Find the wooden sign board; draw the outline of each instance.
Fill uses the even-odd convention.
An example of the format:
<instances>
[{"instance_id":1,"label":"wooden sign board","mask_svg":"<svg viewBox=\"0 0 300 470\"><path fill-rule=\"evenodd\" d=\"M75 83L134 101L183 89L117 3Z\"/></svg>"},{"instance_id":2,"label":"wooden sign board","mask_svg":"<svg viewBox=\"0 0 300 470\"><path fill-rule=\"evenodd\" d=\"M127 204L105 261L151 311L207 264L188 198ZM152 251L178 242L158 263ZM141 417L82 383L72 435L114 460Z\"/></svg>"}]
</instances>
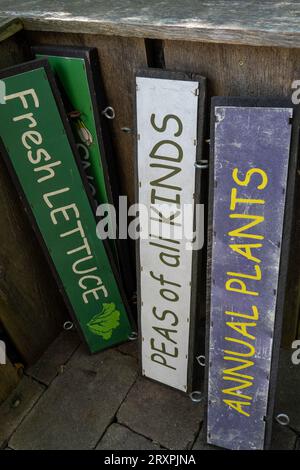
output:
<instances>
[{"instance_id":1,"label":"wooden sign board","mask_svg":"<svg viewBox=\"0 0 300 470\"><path fill-rule=\"evenodd\" d=\"M96 48L65 46L36 46L31 49L36 58L47 59L55 75L65 108L68 114L81 163L97 206L101 204L113 204L118 211L119 184L116 177L117 172L107 121L102 113L107 105L104 95L102 82L100 73L98 53ZM123 281L128 297L131 298L135 288L128 253L127 240L109 239L109 244L116 263L121 273Z\"/></svg>"},{"instance_id":2,"label":"wooden sign board","mask_svg":"<svg viewBox=\"0 0 300 470\"><path fill-rule=\"evenodd\" d=\"M47 61L40 60L27 63L2 71L0 75L6 86L5 104L0 105L0 126L1 148L25 206L31 217L32 222L52 267L71 314L76 321L91 352L95 352L126 340L132 331L125 300L117 273L107 245L96 236L96 224L91 194L82 171L74 141L53 76Z\"/></svg>"},{"instance_id":3,"label":"wooden sign board","mask_svg":"<svg viewBox=\"0 0 300 470\"><path fill-rule=\"evenodd\" d=\"M196 171L196 165L202 158L203 124L205 89L205 79L200 76L152 70L138 73L136 77L137 149L137 200L146 210L146 216L140 215L140 226L141 232L137 247L138 300L141 336L141 359L142 375L185 392L193 390L192 378L197 346L194 340L196 328L196 318L199 314L197 303L197 274L199 270L199 249L192 250L189 236L195 228L194 203L200 203L200 186L201 171Z\"/></svg>"},{"instance_id":4,"label":"wooden sign board","mask_svg":"<svg viewBox=\"0 0 300 470\"><path fill-rule=\"evenodd\" d=\"M298 147L299 119L289 101L277 101L256 99L214 98L212 104L210 182L210 206L209 275L211 279L209 294L209 322L207 347L208 381L207 439L209 443L231 449L262 449L268 447L270 438L275 390L288 255L292 204Z\"/></svg>"}]
</instances>

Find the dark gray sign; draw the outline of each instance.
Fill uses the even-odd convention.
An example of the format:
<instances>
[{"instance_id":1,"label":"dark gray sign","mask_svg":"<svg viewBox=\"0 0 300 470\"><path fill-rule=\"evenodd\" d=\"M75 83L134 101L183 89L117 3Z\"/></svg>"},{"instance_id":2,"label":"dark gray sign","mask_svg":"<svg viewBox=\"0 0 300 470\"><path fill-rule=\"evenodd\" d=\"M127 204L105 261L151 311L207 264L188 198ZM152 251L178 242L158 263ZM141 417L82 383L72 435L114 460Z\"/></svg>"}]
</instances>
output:
<instances>
[{"instance_id":1,"label":"dark gray sign","mask_svg":"<svg viewBox=\"0 0 300 470\"><path fill-rule=\"evenodd\" d=\"M286 220L287 186L291 151L293 108L289 103L269 103L249 100L241 101L235 99L217 100L213 101L211 192L210 221L212 225L210 249L210 266L211 283L209 295L210 313L208 340L209 350L207 433L208 442L223 447L233 449L261 449L265 447L266 428L272 417L273 396L270 390L276 366L280 335L282 306L282 290L285 279L285 267L280 259L288 256L282 242L288 244L288 232L283 238L283 231Z\"/></svg>"}]
</instances>

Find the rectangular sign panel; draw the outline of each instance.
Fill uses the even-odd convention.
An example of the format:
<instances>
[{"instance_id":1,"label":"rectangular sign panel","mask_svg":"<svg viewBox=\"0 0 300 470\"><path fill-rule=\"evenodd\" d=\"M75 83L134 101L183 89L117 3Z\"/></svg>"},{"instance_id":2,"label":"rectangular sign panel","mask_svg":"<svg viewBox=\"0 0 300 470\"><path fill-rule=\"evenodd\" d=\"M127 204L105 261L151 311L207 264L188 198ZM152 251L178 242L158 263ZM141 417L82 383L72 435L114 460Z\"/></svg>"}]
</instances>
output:
<instances>
[{"instance_id":1,"label":"rectangular sign panel","mask_svg":"<svg viewBox=\"0 0 300 470\"><path fill-rule=\"evenodd\" d=\"M290 103L258 100L221 99L215 98L212 107L210 224L212 230L209 256L211 283L209 295L208 371L208 385L207 438L209 443L231 449L263 449L266 443L266 435L271 427L282 314L290 227L287 212L291 204L290 192L293 188L295 172L295 152L292 148L292 139L294 111ZM287 190L290 167L290 184Z\"/></svg>"},{"instance_id":2,"label":"rectangular sign panel","mask_svg":"<svg viewBox=\"0 0 300 470\"><path fill-rule=\"evenodd\" d=\"M2 152L17 184L23 201L31 215L31 219L50 262L71 313L78 323L91 352L95 352L126 340L132 329L129 321L119 280L107 246L96 236L96 222L88 185L84 185L85 180L70 129L55 82L47 61L33 61L1 72L0 77L5 84L6 92L4 103L0 105L0 132Z\"/></svg>"},{"instance_id":3,"label":"rectangular sign panel","mask_svg":"<svg viewBox=\"0 0 300 470\"><path fill-rule=\"evenodd\" d=\"M101 129L97 128L96 120L99 122L98 110L92 100L91 91L93 92L93 98L95 98L95 92L94 83L89 83L88 72L90 76L90 80L93 80L92 71L92 67L96 60L95 54L97 50L86 48L74 48L41 46L31 48L37 59L47 59L57 79L59 88L61 86L61 92L64 105L74 132L74 136L80 157L94 198L95 198L97 205L101 202L108 202L108 192L111 188L106 183L106 175L102 165L106 165L101 133Z\"/></svg>"},{"instance_id":4,"label":"rectangular sign panel","mask_svg":"<svg viewBox=\"0 0 300 470\"><path fill-rule=\"evenodd\" d=\"M70 122L80 158L89 183L90 188L97 207L100 204L113 204L118 209L118 195L119 195L116 166L105 118L102 113L106 106L100 74L97 48L56 46L38 46L31 49L36 58L47 59L55 75ZM122 275L124 285L129 298L131 298L134 290L133 275L128 254L127 240L109 239L110 248Z\"/></svg>"},{"instance_id":5,"label":"rectangular sign panel","mask_svg":"<svg viewBox=\"0 0 300 470\"><path fill-rule=\"evenodd\" d=\"M140 238L138 244L137 274L139 282L138 297L140 314L142 370L143 375L185 392L191 389L192 366L195 360L194 338L196 310L196 282L198 253L202 246L199 242L201 229L194 243L191 242L195 228L194 202L200 202L200 172L196 171L197 162L201 162L205 81L202 77L158 71L139 73L136 79L137 146L137 196L140 207Z\"/></svg>"}]
</instances>

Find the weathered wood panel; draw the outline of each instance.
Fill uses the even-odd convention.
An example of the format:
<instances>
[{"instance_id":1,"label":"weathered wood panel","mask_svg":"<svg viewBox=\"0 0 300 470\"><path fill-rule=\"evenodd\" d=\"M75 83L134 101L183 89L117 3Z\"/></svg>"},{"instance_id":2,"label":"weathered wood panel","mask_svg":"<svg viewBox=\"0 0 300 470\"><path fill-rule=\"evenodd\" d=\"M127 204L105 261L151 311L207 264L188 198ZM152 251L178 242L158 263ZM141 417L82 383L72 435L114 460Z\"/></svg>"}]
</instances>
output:
<instances>
[{"instance_id":1,"label":"weathered wood panel","mask_svg":"<svg viewBox=\"0 0 300 470\"><path fill-rule=\"evenodd\" d=\"M35 32L31 32L27 34L30 43L36 45L40 44L63 45L83 45L97 48L99 56L102 77L104 84L107 103L114 108L116 115L115 119L110 122L113 144L116 153L118 173L121 193L128 196L130 204L134 202L134 138L132 133L121 130L125 128L133 129L134 112L133 108L134 76L136 69L147 66L147 60L144 40L139 39L89 35L44 33Z\"/></svg>"},{"instance_id":2,"label":"weathered wood panel","mask_svg":"<svg viewBox=\"0 0 300 470\"><path fill-rule=\"evenodd\" d=\"M20 379L20 377L17 370L7 358L7 363L4 365L0 365L0 404L5 400L14 389L17 385Z\"/></svg>"},{"instance_id":3,"label":"weathered wood panel","mask_svg":"<svg viewBox=\"0 0 300 470\"><path fill-rule=\"evenodd\" d=\"M299 26L300 4L296 1L286 1L232 0L210 0L206 1L192 0L179 1L143 0L114 0L113 4L106 0L81 1L67 0L63 1L43 0L1 0L1 7L2 15L13 17L17 15L23 19L25 28L35 30L102 34L132 37L187 40L192 41L206 41L258 45L271 45L293 47L300 45L300 30Z\"/></svg>"},{"instance_id":4,"label":"weathered wood panel","mask_svg":"<svg viewBox=\"0 0 300 470\"><path fill-rule=\"evenodd\" d=\"M4 18L0 18L0 41L3 41L14 35L14 34L23 29L23 25L21 21L17 18L10 19Z\"/></svg>"},{"instance_id":5,"label":"weathered wood panel","mask_svg":"<svg viewBox=\"0 0 300 470\"><path fill-rule=\"evenodd\" d=\"M215 96L291 96L291 85L294 79L300 79L300 49L288 49L268 47L258 47L217 44L165 41L163 46L166 69L200 73L208 79L208 97ZM283 336L283 345L288 348L297 335L300 300L299 290L300 284L300 204L296 202L295 207L295 215L292 242L292 256L290 260L288 279L288 290L284 315ZM298 171L297 177L295 202L299 201L300 181L300 172Z\"/></svg>"},{"instance_id":6,"label":"weathered wood panel","mask_svg":"<svg viewBox=\"0 0 300 470\"><path fill-rule=\"evenodd\" d=\"M300 256L300 179L300 172L299 167L300 161L298 161L298 167L296 179L293 228L291 236L291 257L289 261L289 267L287 279L287 287L286 302L283 323L283 346L287 349L291 347L291 342L296 338L300 338Z\"/></svg>"},{"instance_id":7,"label":"weathered wood panel","mask_svg":"<svg viewBox=\"0 0 300 470\"><path fill-rule=\"evenodd\" d=\"M26 364L33 364L57 335L62 326L65 309L52 276L49 271L46 261L40 249L30 224L18 197L13 182L8 174L3 158L1 156L0 161L0 218L1 222L0 239L0 320ZM0 43L0 69L23 61L26 56L26 46L19 46L25 42L23 33Z\"/></svg>"},{"instance_id":8,"label":"weathered wood panel","mask_svg":"<svg viewBox=\"0 0 300 470\"><path fill-rule=\"evenodd\" d=\"M293 80L300 78L300 49L288 49L268 47L257 47L214 44L165 41L164 46L165 62L168 69L184 70L200 73L208 79L209 89L212 96L256 95L263 96L289 96L291 92L291 84Z\"/></svg>"}]
</instances>

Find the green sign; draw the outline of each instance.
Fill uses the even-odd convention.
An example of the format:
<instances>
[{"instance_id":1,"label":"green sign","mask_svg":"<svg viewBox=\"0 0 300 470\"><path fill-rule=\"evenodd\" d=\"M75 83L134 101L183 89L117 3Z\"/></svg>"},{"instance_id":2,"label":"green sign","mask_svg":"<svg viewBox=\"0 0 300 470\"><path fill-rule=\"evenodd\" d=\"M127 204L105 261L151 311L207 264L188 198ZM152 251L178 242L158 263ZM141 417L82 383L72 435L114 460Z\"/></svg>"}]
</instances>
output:
<instances>
[{"instance_id":1,"label":"green sign","mask_svg":"<svg viewBox=\"0 0 300 470\"><path fill-rule=\"evenodd\" d=\"M6 92L4 104L0 104L0 127L1 147L13 176L17 180L21 195L29 209L37 232L55 270L60 286L73 317L78 321L81 330L91 352L95 352L121 342L127 340L132 330L124 302L124 297L116 270L107 247L96 235L96 223L92 203L79 160L76 149L55 82L47 61L37 60L3 71L0 75L5 84Z\"/></svg>"},{"instance_id":2,"label":"green sign","mask_svg":"<svg viewBox=\"0 0 300 470\"><path fill-rule=\"evenodd\" d=\"M47 59L56 77L63 101L69 117L80 159L90 187L92 194L97 206L101 203L112 203L113 199L108 174L107 162L100 122L98 106L96 97L100 92L101 87L99 78L97 50L89 48L73 48L62 46L40 46L31 48L36 58ZM116 262L118 263L117 250L115 240L109 239L110 245ZM98 85L99 89L95 90Z\"/></svg>"}]
</instances>

